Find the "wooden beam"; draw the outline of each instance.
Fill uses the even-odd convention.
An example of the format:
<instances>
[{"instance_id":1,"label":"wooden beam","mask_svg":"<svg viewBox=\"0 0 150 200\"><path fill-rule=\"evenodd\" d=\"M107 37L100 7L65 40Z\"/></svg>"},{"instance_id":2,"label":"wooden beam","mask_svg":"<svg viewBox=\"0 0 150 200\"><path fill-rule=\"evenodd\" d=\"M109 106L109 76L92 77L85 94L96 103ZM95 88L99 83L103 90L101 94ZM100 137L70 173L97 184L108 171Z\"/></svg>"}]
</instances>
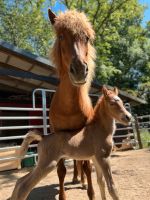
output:
<instances>
[{"instance_id":1,"label":"wooden beam","mask_svg":"<svg viewBox=\"0 0 150 200\"><path fill-rule=\"evenodd\" d=\"M6 84L8 85L0 83L0 91L4 91L7 92L5 91L14 92L17 94L27 94L30 93L26 91L26 90L15 88L13 86Z\"/></svg>"},{"instance_id":2,"label":"wooden beam","mask_svg":"<svg viewBox=\"0 0 150 200\"><path fill-rule=\"evenodd\" d=\"M7 54L16 56L20 58L33 64L38 65L44 67L48 69L50 69L55 73L56 71L55 66L54 68L50 60L47 59L40 56L38 56L29 52L25 50L21 49L18 48L13 45L1 40L0 41L0 50L3 52L7 53Z\"/></svg>"},{"instance_id":3,"label":"wooden beam","mask_svg":"<svg viewBox=\"0 0 150 200\"><path fill-rule=\"evenodd\" d=\"M44 81L56 86L59 84L59 80L57 78L53 77L38 75L34 73L27 71L21 70L15 67L5 63L0 62L0 75L7 76L11 76L18 77L22 78L31 79L42 81Z\"/></svg>"},{"instance_id":4,"label":"wooden beam","mask_svg":"<svg viewBox=\"0 0 150 200\"><path fill-rule=\"evenodd\" d=\"M23 85L24 85L29 88L30 92L31 91L39 86L36 85L31 83L24 82L26 81L19 80L13 77L8 77L0 76L0 82L1 84L1 80L6 80L8 83L9 85L9 81L11 81L16 85L13 87L17 88L21 88L18 86Z\"/></svg>"}]
</instances>

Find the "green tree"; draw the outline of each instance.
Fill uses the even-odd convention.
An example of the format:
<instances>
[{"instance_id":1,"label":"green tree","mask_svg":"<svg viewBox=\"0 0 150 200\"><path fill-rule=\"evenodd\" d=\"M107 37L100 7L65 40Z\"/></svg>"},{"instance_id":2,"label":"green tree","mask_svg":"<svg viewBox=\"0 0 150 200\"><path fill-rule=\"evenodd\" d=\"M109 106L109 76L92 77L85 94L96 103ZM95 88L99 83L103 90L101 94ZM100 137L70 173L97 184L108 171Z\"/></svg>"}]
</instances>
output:
<instances>
[{"instance_id":1,"label":"green tree","mask_svg":"<svg viewBox=\"0 0 150 200\"><path fill-rule=\"evenodd\" d=\"M20 48L22 48L39 55L43 55L43 56L47 55L48 49L51 42L52 36L52 32L50 24L48 20L46 19L44 10L48 11L46 10L48 9L44 9L45 4L45 0L34 0L30 1L20 0L0 0L0 39L11 43Z\"/></svg>"},{"instance_id":2,"label":"green tree","mask_svg":"<svg viewBox=\"0 0 150 200\"><path fill-rule=\"evenodd\" d=\"M145 85L149 85L150 79L150 21L145 28L141 24L145 7L139 4L138 0L63 0L34 0L30 1L20 0L0 0L0 39L10 42L18 47L26 49L39 55L47 55L48 50L53 38L53 34L47 18L47 10L48 6L54 7L55 3L64 5L67 9L75 9L86 12L96 32L96 37L95 44L97 52L97 60L96 77L102 85L104 83L106 84L115 85L122 89L130 90L134 90L133 94L138 94L138 90Z\"/></svg>"},{"instance_id":3,"label":"green tree","mask_svg":"<svg viewBox=\"0 0 150 200\"><path fill-rule=\"evenodd\" d=\"M97 52L97 61L96 77L101 83L105 83L111 85L115 85L122 89L129 91L132 95L139 96L143 98L149 102L149 91L150 79L150 22L148 22L146 27L143 27L142 24L143 15L145 7L140 4L138 0L110 0L112 1L104 0L87 0L89 1L81 0L76 1L74 0L59 0L68 8L74 8L85 12L89 17L91 21L96 32L96 39L95 44Z\"/></svg>"},{"instance_id":4,"label":"green tree","mask_svg":"<svg viewBox=\"0 0 150 200\"><path fill-rule=\"evenodd\" d=\"M74 8L83 11L88 14L91 21L96 32L96 39L95 44L97 51L97 69L96 73L97 77L101 83L110 83L114 77L118 76L118 77L123 75L122 69L118 65L117 61L118 57L123 56L124 52L119 52L119 56L115 51L120 51L120 47L119 44L123 44L122 48L125 48L123 43L132 41L135 36L138 37L141 35L143 30L141 26L141 22L143 14L144 7L139 4L138 0L110 0L112 1L104 0L94 0L96 1L90 0L87 1L83 0L60 0L60 2L64 4L68 8ZM125 40L121 37L126 36ZM117 44L119 48L117 49ZM115 48L112 47L115 46Z\"/></svg>"}]
</instances>

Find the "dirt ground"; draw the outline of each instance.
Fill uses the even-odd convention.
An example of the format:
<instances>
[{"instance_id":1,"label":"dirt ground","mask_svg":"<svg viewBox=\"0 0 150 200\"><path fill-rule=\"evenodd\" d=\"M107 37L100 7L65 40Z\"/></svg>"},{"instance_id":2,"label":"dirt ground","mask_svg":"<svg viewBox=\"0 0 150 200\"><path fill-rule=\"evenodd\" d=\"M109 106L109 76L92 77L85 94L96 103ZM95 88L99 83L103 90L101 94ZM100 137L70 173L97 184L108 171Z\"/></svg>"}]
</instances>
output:
<instances>
[{"instance_id":1,"label":"dirt ground","mask_svg":"<svg viewBox=\"0 0 150 200\"><path fill-rule=\"evenodd\" d=\"M111 160L113 176L117 187L120 198L120 200L150 200L150 150L146 149L142 150L135 150L123 152L119 152L113 153ZM58 200L58 180L57 176L56 171L53 171L35 187L29 195L28 200ZM16 181L20 177L24 176L30 169L24 169L22 170L16 170L4 172L0 172L0 200L6 200L11 194ZM82 189L80 184L74 185L71 184L72 176L72 167L68 167L68 171L65 182L66 194L68 200L83 200L88 199L86 192L87 191ZM95 172L92 173L94 188L96 195L96 200L100 200L101 199L98 187L97 185ZM107 191L107 200L111 199Z\"/></svg>"}]
</instances>

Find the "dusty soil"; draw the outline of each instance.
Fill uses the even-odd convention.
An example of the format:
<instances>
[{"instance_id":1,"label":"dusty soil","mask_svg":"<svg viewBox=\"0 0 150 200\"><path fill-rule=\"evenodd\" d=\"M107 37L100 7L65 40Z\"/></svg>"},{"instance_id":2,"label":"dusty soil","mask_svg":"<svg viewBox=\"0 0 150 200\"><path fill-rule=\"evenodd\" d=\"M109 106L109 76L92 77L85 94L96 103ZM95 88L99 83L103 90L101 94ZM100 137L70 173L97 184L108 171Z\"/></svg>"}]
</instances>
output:
<instances>
[{"instance_id":1,"label":"dusty soil","mask_svg":"<svg viewBox=\"0 0 150 200\"><path fill-rule=\"evenodd\" d=\"M119 192L120 200L150 200L150 150L145 149L143 150L135 150L123 152L118 152L114 153L111 159L112 168L113 174L114 179ZM58 180L57 176L56 171L54 171L44 179L33 189L28 198L28 200L58 200ZM6 200L11 194L16 181L20 177L24 176L30 169L24 169L22 170L16 170L4 172L0 172L0 200ZM67 199L76 200L76 199L83 200L88 199L86 192L87 191L82 189L80 184L74 185L71 184L72 176L72 167L68 167L68 172L66 177L65 184ZM93 170L93 182L96 195L96 200L101 200L98 187L96 181L96 176ZM109 200L111 199L107 191L107 199Z\"/></svg>"}]
</instances>

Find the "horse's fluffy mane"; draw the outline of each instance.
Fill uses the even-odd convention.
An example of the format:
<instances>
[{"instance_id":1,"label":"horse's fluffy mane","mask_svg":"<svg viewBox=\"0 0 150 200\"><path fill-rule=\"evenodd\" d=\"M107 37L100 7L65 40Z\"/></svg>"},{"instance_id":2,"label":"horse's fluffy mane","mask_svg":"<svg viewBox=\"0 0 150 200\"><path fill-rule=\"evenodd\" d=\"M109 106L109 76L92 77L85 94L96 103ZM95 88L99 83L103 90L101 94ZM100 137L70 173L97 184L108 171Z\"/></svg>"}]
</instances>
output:
<instances>
[{"instance_id":1,"label":"horse's fluffy mane","mask_svg":"<svg viewBox=\"0 0 150 200\"><path fill-rule=\"evenodd\" d=\"M54 25L54 28L57 34L60 30L67 30L76 37L79 37L81 40L85 38L85 34L86 35L89 37L90 41L94 39L95 35L95 33L93 29L92 30L92 26L87 18L84 13L81 13L74 10L70 10L63 13L61 13L56 17ZM59 74L60 75L62 67L61 65L62 65L60 58L61 58L60 51L59 41L60 40L56 39L55 43L52 49L51 50L50 56L52 61L57 69ZM95 50L89 41L88 48L88 67L89 65L88 81L87 83L90 87L90 84L94 76L94 70L95 66L94 61L96 56L95 55Z\"/></svg>"}]
</instances>

